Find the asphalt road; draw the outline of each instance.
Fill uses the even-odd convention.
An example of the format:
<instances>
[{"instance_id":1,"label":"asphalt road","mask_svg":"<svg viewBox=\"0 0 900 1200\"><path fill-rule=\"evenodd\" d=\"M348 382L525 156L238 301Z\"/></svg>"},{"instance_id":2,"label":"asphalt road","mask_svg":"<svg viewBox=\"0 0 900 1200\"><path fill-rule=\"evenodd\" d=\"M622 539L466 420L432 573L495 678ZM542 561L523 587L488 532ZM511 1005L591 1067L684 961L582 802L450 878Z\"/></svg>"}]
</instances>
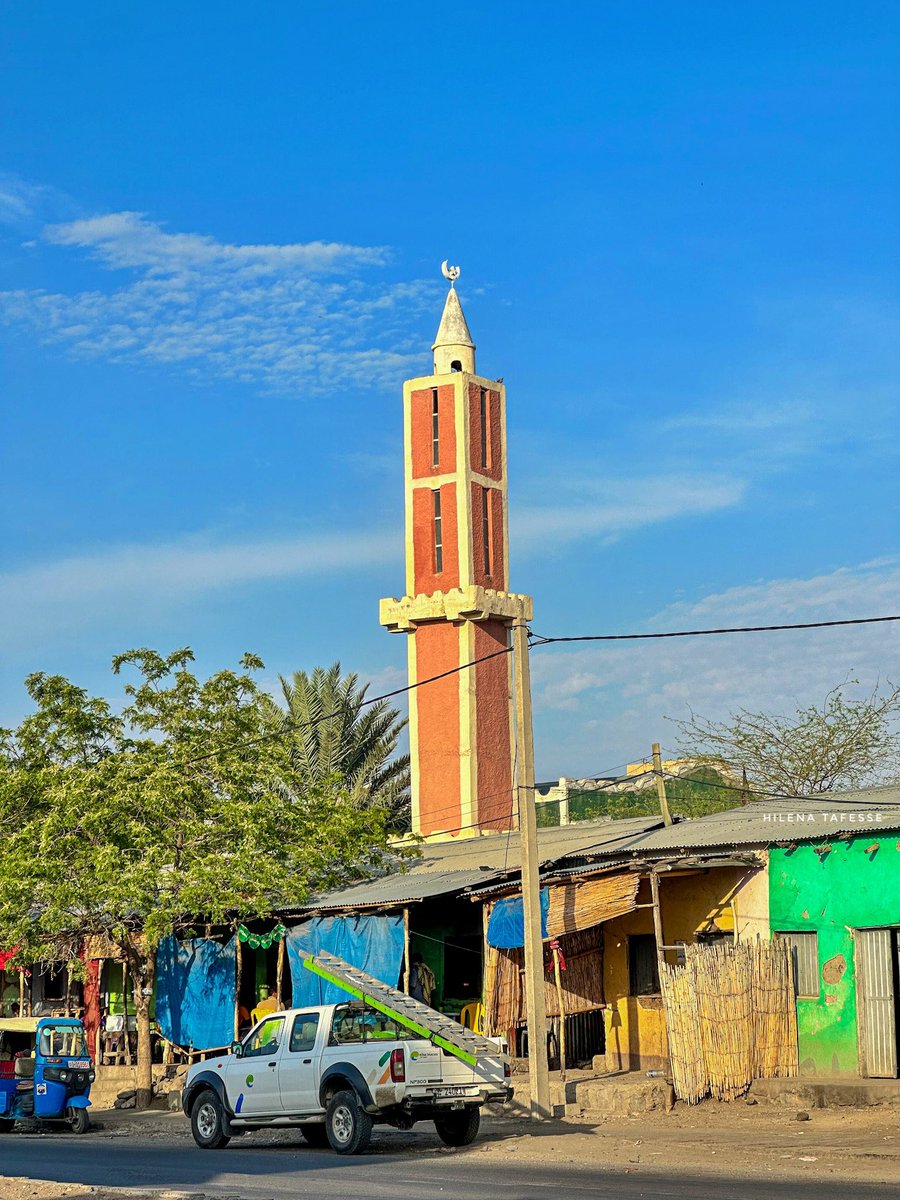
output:
<instances>
[{"instance_id":1,"label":"asphalt road","mask_svg":"<svg viewBox=\"0 0 900 1200\"><path fill-rule=\"evenodd\" d=\"M295 1200L298 1196L337 1200L432 1200L443 1195L458 1200L557 1200L599 1198L618 1200L842 1200L900 1196L900 1188L806 1180L729 1179L721 1176L702 1178L677 1173L668 1176L636 1168L627 1173L618 1168L586 1168L548 1162L544 1165L465 1155L465 1151L397 1154L375 1151L359 1158L345 1158L299 1145L235 1144L223 1151L201 1151L188 1144L174 1145L130 1137L117 1140L54 1134L33 1136L5 1135L0 1146L0 1173L63 1183L155 1189L160 1188L195 1190L211 1196L250 1200Z\"/></svg>"}]
</instances>

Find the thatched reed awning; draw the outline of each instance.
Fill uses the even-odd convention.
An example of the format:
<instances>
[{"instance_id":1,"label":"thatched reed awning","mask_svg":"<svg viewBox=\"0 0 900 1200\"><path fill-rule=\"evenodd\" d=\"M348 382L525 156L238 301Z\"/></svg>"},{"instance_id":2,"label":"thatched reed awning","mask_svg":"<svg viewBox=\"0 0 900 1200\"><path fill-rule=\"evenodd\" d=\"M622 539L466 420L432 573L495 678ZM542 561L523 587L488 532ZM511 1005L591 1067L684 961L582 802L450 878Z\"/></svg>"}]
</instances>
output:
<instances>
[{"instance_id":1,"label":"thatched reed awning","mask_svg":"<svg viewBox=\"0 0 900 1200\"><path fill-rule=\"evenodd\" d=\"M636 908L640 878L637 873L628 871L579 881L549 884L549 909L547 917L547 938L559 938L567 969L562 973L563 1007L566 1015L594 1011L603 1006L602 954L599 925ZM524 990L522 949L502 950L490 946L485 971L485 1029L493 1033L504 1032L527 1019ZM548 1018L559 1017L559 999L552 977L545 976L545 999Z\"/></svg>"},{"instance_id":2,"label":"thatched reed awning","mask_svg":"<svg viewBox=\"0 0 900 1200\"><path fill-rule=\"evenodd\" d=\"M549 885L550 902L547 923L547 937L558 937L564 934L585 930L631 911L636 907L640 878L634 871L573 882Z\"/></svg>"}]
</instances>

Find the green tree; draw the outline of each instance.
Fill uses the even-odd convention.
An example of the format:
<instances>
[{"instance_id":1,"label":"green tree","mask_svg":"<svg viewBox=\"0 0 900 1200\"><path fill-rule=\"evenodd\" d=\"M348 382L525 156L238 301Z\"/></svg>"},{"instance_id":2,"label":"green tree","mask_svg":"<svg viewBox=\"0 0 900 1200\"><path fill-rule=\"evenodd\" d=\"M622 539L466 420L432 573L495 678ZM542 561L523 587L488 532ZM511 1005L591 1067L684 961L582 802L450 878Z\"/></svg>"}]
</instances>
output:
<instances>
[{"instance_id":1,"label":"green tree","mask_svg":"<svg viewBox=\"0 0 900 1200\"><path fill-rule=\"evenodd\" d=\"M284 731L294 776L318 786L332 779L339 780L354 803L361 807L375 805L388 811L392 830L409 829L410 799L410 756L396 754L398 739L407 721L386 701L371 702L366 699L368 684L360 685L357 673L342 674L340 661L327 668L316 667L311 674L297 670L290 679L279 676L283 707L267 696L262 703L267 726L274 731Z\"/></svg>"},{"instance_id":2,"label":"green tree","mask_svg":"<svg viewBox=\"0 0 900 1200\"><path fill-rule=\"evenodd\" d=\"M896 779L900 770L900 737L896 720L900 710L900 687L878 686L867 696L855 699L848 691L858 681L849 680L829 691L822 704L797 708L793 713L777 714L739 710L726 721L715 721L692 713L690 720L675 722L680 732L679 744L684 753L714 764L723 762L746 772L751 784L763 790L801 796L863 786Z\"/></svg>"},{"instance_id":3,"label":"green tree","mask_svg":"<svg viewBox=\"0 0 900 1200\"><path fill-rule=\"evenodd\" d=\"M288 747L265 726L253 671L263 664L251 655L243 658L240 672L222 671L201 682L190 668L194 657L187 648L165 657L151 650L135 650L115 658L113 671L136 670L120 711L58 676L31 675L26 684L37 710L5 737L0 772L0 945L20 945L19 961L64 960L75 970L85 936L103 935L122 953L130 974L138 1034L138 1103L150 1102L150 1004L158 942L172 932L187 936L202 922L236 927L239 920L271 917L284 906L302 904L312 892L372 873L396 859L387 848L386 811L374 805L362 810L334 780L296 779Z\"/></svg>"}]
</instances>

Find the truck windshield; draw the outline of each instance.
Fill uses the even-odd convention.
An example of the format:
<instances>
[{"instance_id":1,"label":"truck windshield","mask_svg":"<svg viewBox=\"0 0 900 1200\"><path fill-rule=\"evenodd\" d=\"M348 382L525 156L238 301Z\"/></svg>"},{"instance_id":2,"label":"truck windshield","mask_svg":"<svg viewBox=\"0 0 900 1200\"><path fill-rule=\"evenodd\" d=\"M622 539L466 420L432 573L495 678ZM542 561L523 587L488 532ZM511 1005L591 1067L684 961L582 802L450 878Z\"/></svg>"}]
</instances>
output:
<instances>
[{"instance_id":1,"label":"truck windshield","mask_svg":"<svg viewBox=\"0 0 900 1200\"><path fill-rule=\"evenodd\" d=\"M39 1041L38 1053L45 1057L88 1057L87 1052L84 1031L81 1026L65 1025L48 1025L41 1029Z\"/></svg>"}]
</instances>

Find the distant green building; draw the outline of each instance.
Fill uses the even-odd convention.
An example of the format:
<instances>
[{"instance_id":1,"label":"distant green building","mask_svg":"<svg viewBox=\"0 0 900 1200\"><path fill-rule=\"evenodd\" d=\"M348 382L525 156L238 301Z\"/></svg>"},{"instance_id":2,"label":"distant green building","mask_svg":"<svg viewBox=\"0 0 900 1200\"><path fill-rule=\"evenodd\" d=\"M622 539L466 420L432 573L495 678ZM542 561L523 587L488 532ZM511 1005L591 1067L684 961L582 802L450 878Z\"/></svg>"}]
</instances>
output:
<instances>
[{"instance_id":1,"label":"distant green building","mask_svg":"<svg viewBox=\"0 0 900 1200\"><path fill-rule=\"evenodd\" d=\"M887 806L900 799L900 789L894 786L834 797L847 819L834 821L833 833L820 822L815 827L819 836L809 841L810 829L797 824L795 842L786 844L773 835L769 853L769 903L771 932L791 938L795 960L800 1074L887 1077L898 1077L900 1014L900 851L898 821ZM790 829L777 830L790 839Z\"/></svg>"}]
</instances>

